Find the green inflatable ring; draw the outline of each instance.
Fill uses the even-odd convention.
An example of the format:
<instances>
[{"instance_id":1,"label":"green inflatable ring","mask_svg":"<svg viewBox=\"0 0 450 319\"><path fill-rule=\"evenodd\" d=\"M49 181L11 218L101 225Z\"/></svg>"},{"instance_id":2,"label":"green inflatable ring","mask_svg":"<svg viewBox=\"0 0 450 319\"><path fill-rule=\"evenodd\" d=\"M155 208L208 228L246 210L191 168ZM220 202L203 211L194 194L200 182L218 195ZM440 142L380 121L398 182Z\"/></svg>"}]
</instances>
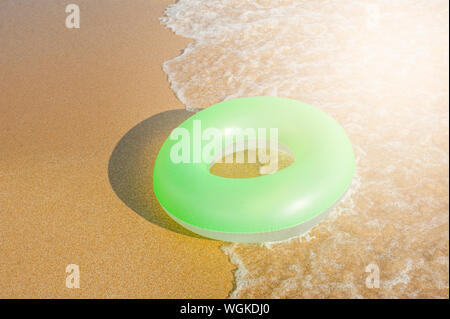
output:
<instances>
[{"instance_id":1,"label":"green inflatable ring","mask_svg":"<svg viewBox=\"0 0 450 319\"><path fill-rule=\"evenodd\" d=\"M153 174L154 191L159 202L166 212L176 221L186 228L203 236L226 241L245 242L280 241L307 231L325 217L332 207L339 201L350 185L354 173L355 163L352 146L343 128L332 118L320 110L299 101L285 98L269 97L250 97L229 100L216 104L197 113L178 126L193 134L193 125L195 120L200 120L202 129L215 128L222 130L230 128L278 128L278 143L291 151L295 159L293 164L273 174L249 178L226 178L211 174L209 170L211 162L205 160L176 163L171 159L171 150L179 141L169 138L164 142L156 159ZM190 143L190 151L195 152L195 143Z\"/></svg>"}]
</instances>

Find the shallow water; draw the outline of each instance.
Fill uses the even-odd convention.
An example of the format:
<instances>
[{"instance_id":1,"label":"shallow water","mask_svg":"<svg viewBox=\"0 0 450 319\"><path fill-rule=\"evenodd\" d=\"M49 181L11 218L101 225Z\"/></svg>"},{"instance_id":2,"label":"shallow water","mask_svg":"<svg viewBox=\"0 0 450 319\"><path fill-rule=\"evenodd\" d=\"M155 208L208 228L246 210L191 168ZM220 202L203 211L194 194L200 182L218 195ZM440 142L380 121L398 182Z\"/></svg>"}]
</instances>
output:
<instances>
[{"instance_id":1,"label":"shallow water","mask_svg":"<svg viewBox=\"0 0 450 319\"><path fill-rule=\"evenodd\" d=\"M205 107L223 100L245 96L270 95L294 98L318 107L335 118L346 130L353 144L357 159L357 172L350 190L344 199L328 217L305 236L281 243L258 245L224 244L222 248L236 266L235 276L236 286L230 297L285 297L420 298L449 297L449 239L448 108L449 104L448 85L448 1L381 0L361 1L347 0L337 1L265 1L247 0L213 1L181 0L167 9L162 23L179 35L194 39L181 55L163 64L172 88L182 102L190 109ZM379 268L380 288L368 288L366 267L373 263Z\"/></svg>"}]
</instances>

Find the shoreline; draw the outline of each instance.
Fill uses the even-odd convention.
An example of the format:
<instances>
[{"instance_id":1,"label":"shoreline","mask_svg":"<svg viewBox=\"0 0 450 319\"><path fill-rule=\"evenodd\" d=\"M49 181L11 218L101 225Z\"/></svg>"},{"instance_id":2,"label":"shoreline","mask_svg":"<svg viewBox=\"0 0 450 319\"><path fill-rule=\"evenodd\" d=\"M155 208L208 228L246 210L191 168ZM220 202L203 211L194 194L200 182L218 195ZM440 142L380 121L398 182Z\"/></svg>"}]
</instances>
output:
<instances>
[{"instance_id":1,"label":"shoreline","mask_svg":"<svg viewBox=\"0 0 450 319\"><path fill-rule=\"evenodd\" d=\"M111 154L123 137L142 123L166 111L186 110L170 88L162 63L177 56L191 40L177 36L160 24L158 19L173 1L137 1L125 8L119 3L103 4L91 1L80 1L81 29L69 30L64 28L64 5L48 1L28 6L1 4L0 15L5 22L0 30L3 62L0 66L7 80L0 85L3 94L1 107L5 125L0 128L1 134L8 137L2 141L1 150L5 155L0 162L1 185L8 195L0 197L3 213L0 218L3 251L0 260L4 270L0 279L1 298L227 298L232 288L232 270L228 257L220 250L221 243L174 231L163 221L151 220L155 216L160 219L156 204L146 200L147 185L135 185L146 201L134 206L119 199L111 186L107 172ZM78 264L80 268L80 289L65 288L67 264ZM139 216L136 207L154 204L150 209L146 207L150 219ZM142 156L157 156L151 153L155 144L142 150ZM155 135L155 143L165 138L162 131ZM161 122L162 127L175 124L169 118ZM144 175L152 172L146 165ZM146 162L145 158L137 158L141 164ZM129 165L125 158L120 163Z\"/></svg>"}]
</instances>

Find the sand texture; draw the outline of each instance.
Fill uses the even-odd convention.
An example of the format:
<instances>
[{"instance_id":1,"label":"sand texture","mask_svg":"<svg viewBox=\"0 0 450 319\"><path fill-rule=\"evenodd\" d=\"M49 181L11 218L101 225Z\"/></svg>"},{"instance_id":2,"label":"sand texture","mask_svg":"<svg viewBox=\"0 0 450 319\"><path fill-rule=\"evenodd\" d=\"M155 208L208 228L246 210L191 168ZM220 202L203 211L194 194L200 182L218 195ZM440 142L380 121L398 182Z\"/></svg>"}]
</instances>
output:
<instances>
[{"instance_id":1,"label":"sand texture","mask_svg":"<svg viewBox=\"0 0 450 319\"><path fill-rule=\"evenodd\" d=\"M152 163L159 147L171 130L190 114L175 97L161 68L163 62L178 55L188 41L174 35L157 21L171 1L79 1L81 16L80 30L65 29L64 2L44 1L25 2L1 1L0 6L0 136L0 298L94 297L177 298L187 297L210 298L226 297L232 288L232 266L219 248L220 242L197 238L168 219L155 200L152 189ZM80 268L80 289L65 288L67 264L78 264Z\"/></svg>"}]
</instances>

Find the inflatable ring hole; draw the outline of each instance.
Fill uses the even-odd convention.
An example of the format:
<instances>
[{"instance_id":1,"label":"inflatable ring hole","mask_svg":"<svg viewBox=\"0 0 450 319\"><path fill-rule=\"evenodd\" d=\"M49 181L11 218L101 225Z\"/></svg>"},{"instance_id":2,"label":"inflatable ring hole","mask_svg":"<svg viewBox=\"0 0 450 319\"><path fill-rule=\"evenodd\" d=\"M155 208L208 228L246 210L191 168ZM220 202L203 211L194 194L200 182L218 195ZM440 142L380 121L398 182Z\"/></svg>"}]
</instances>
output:
<instances>
[{"instance_id":1,"label":"inflatable ring hole","mask_svg":"<svg viewBox=\"0 0 450 319\"><path fill-rule=\"evenodd\" d=\"M245 178L258 177L275 173L289 166L295 162L293 152L285 145L279 142L276 148L271 148L270 140L246 140L242 142L236 142L226 146L221 153L216 155L210 165L209 170L211 174L218 176L229 178Z\"/></svg>"}]
</instances>

